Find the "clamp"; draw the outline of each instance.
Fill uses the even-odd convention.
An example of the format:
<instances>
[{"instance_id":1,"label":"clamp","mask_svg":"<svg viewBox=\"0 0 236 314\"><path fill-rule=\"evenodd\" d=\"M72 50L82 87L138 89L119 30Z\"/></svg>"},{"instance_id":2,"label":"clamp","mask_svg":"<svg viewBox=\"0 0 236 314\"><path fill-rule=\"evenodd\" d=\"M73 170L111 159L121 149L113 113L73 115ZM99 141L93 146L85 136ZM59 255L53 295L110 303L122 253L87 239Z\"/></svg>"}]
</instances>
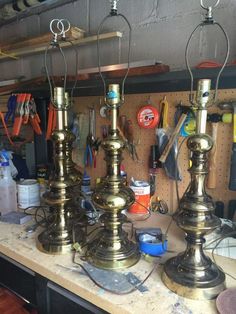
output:
<instances>
[{"instance_id":1,"label":"clamp","mask_svg":"<svg viewBox=\"0 0 236 314\"><path fill-rule=\"evenodd\" d=\"M27 94L25 93L23 94L18 94L17 97L17 103L15 112L15 116L12 133L12 136L18 136L20 132L21 126L23 121L24 111L24 105Z\"/></svg>"},{"instance_id":2,"label":"clamp","mask_svg":"<svg viewBox=\"0 0 236 314\"><path fill-rule=\"evenodd\" d=\"M40 126L39 124L41 121L38 114L36 110L36 106L35 102L33 98L31 98L29 105L29 120L33 128L34 132L38 135L42 135L42 131Z\"/></svg>"},{"instance_id":3,"label":"clamp","mask_svg":"<svg viewBox=\"0 0 236 314\"><path fill-rule=\"evenodd\" d=\"M8 100L7 104L7 108L8 110L5 115L4 120L6 124L9 120L11 117L11 119L14 124L14 119L15 113L17 102L17 96L15 95L11 95Z\"/></svg>"}]
</instances>

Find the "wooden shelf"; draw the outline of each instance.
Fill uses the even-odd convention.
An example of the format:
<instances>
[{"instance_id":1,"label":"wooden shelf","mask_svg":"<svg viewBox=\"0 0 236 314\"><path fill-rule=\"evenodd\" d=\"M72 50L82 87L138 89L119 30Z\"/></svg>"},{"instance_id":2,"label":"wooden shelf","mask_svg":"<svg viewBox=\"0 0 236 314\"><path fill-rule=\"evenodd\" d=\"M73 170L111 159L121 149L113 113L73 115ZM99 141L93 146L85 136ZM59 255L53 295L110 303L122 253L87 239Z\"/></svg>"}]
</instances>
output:
<instances>
[{"instance_id":1,"label":"wooden shelf","mask_svg":"<svg viewBox=\"0 0 236 314\"><path fill-rule=\"evenodd\" d=\"M28 40L27 42L26 40L27 44L24 48L12 49L9 45L9 50L5 51L4 50L4 54L0 55L0 60L3 60L11 58L15 59L20 57L23 56L40 53L44 52L46 47L48 46L48 42L46 43L44 42L38 45L27 46L28 44ZM60 46L64 48L69 48L72 46L71 43L76 46L84 45L98 41L97 40L97 35L92 35L94 36L90 36L77 39L73 40L70 42L60 42ZM99 40L105 40L115 38L120 38L122 37L122 33L117 31L115 32L111 32L102 34L99 36Z\"/></svg>"}]
</instances>

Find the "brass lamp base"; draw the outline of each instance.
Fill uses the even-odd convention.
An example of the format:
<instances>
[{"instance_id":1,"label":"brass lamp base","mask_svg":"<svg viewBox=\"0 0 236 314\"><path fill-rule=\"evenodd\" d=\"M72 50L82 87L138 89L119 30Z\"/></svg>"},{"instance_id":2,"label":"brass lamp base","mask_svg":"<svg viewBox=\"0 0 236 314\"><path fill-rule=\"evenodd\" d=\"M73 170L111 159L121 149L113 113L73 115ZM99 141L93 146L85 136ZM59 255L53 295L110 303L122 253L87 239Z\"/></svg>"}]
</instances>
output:
<instances>
[{"instance_id":1,"label":"brass lamp base","mask_svg":"<svg viewBox=\"0 0 236 314\"><path fill-rule=\"evenodd\" d=\"M71 252L73 244L71 240L71 236L67 235L68 236L62 235L55 235L54 231L47 230L43 232L38 236L37 247L38 249L43 252L49 254L66 254L70 252Z\"/></svg>"},{"instance_id":2,"label":"brass lamp base","mask_svg":"<svg viewBox=\"0 0 236 314\"><path fill-rule=\"evenodd\" d=\"M127 268L132 266L138 262L140 258L140 254L139 252L138 245L131 241L127 239L127 236L123 230L123 234L119 234L119 242L114 242L110 235L108 231L104 230L98 234L96 239L90 244L89 248L86 253L86 260L90 263L96 267L104 269L118 269Z\"/></svg>"},{"instance_id":3,"label":"brass lamp base","mask_svg":"<svg viewBox=\"0 0 236 314\"><path fill-rule=\"evenodd\" d=\"M83 243L85 242L85 237L84 233L80 228L77 233L76 230L74 236L72 236L72 232L73 231L69 232L66 230L60 232L58 231L54 231L56 230L52 228L44 231L38 236L37 247L39 250L47 254L53 254L57 255L62 254L66 254L72 251L74 242Z\"/></svg>"},{"instance_id":4,"label":"brass lamp base","mask_svg":"<svg viewBox=\"0 0 236 314\"><path fill-rule=\"evenodd\" d=\"M204 267L204 269L181 269L181 263L184 257L184 253L168 260L164 266L164 271L162 275L162 279L164 283L170 290L179 295L187 298L201 300L210 300L216 298L219 293L225 289L225 275L209 258L205 256L206 260L208 260L208 267Z\"/></svg>"}]
</instances>

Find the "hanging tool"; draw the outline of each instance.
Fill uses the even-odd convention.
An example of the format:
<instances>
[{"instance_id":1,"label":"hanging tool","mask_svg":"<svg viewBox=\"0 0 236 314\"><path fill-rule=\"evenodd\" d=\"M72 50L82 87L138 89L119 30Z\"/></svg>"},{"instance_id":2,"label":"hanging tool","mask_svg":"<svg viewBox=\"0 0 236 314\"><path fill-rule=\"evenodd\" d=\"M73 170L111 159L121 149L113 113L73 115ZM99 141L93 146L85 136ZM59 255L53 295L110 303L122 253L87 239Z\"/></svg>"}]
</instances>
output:
<instances>
[{"instance_id":1,"label":"hanging tool","mask_svg":"<svg viewBox=\"0 0 236 314\"><path fill-rule=\"evenodd\" d=\"M215 113L213 114L208 114L207 119L207 121L211 122L212 130L212 137L214 144L213 148L212 149L209 154L209 161L208 159L209 170L207 178L207 184L206 182L207 188L212 189L216 188L217 180L217 140L218 124L221 120L222 122L222 115Z\"/></svg>"},{"instance_id":2,"label":"hanging tool","mask_svg":"<svg viewBox=\"0 0 236 314\"><path fill-rule=\"evenodd\" d=\"M24 109L24 114L22 119L22 123L24 124L27 124L29 119L29 115L30 111L29 104L31 98L31 94L27 93L25 99L23 107Z\"/></svg>"},{"instance_id":3,"label":"hanging tool","mask_svg":"<svg viewBox=\"0 0 236 314\"><path fill-rule=\"evenodd\" d=\"M168 109L169 105L165 96L162 101L161 99L160 106L161 110L160 121L158 127L157 131L156 129L157 141L159 146L160 154L162 154L166 145L168 144L170 130L168 130ZM176 159L177 153L177 143L175 142L170 149L170 151L166 157L165 163L164 161L163 163L163 167L165 170L166 174L169 178L174 179L181 180L181 178Z\"/></svg>"},{"instance_id":4,"label":"hanging tool","mask_svg":"<svg viewBox=\"0 0 236 314\"><path fill-rule=\"evenodd\" d=\"M89 133L88 133L86 141L86 145L84 157L84 165L92 167L94 159L93 144L94 144L96 139L95 138L96 134L95 136L95 112L94 108L89 108Z\"/></svg>"},{"instance_id":5,"label":"hanging tool","mask_svg":"<svg viewBox=\"0 0 236 314\"><path fill-rule=\"evenodd\" d=\"M128 148L131 156L134 161L139 162L140 162L140 160L136 149L136 145L134 139L134 135L133 124L131 120L127 120L125 130L125 134L128 141Z\"/></svg>"},{"instance_id":6,"label":"hanging tool","mask_svg":"<svg viewBox=\"0 0 236 314\"><path fill-rule=\"evenodd\" d=\"M32 97L29 103L29 120L34 131L37 135L42 135L42 131L40 126L39 124L41 121L38 114L36 109L36 105L34 100Z\"/></svg>"},{"instance_id":7,"label":"hanging tool","mask_svg":"<svg viewBox=\"0 0 236 314\"><path fill-rule=\"evenodd\" d=\"M10 144L13 146L14 146L14 144L12 140L7 127L5 122L3 113L1 111L0 114L0 118L2 122L5 132L6 135L8 139Z\"/></svg>"},{"instance_id":8,"label":"hanging tool","mask_svg":"<svg viewBox=\"0 0 236 314\"><path fill-rule=\"evenodd\" d=\"M18 94L17 97L17 103L15 112L15 116L12 133L12 136L17 136L19 135L22 123L24 114L24 105L27 94L23 93L25 94Z\"/></svg>"},{"instance_id":9,"label":"hanging tool","mask_svg":"<svg viewBox=\"0 0 236 314\"><path fill-rule=\"evenodd\" d=\"M169 127L168 122L168 116L169 106L166 96L164 96L164 97L160 102L160 112L161 112L159 121L158 128L162 128L167 129Z\"/></svg>"},{"instance_id":10,"label":"hanging tool","mask_svg":"<svg viewBox=\"0 0 236 314\"><path fill-rule=\"evenodd\" d=\"M48 121L46 135L46 140L49 140L51 137L52 132L55 130L56 126L56 110L52 103L53 102L50 102L48 110Z\"/></svg>"},{"instance_id":11,"label":"hanging tool","mask_svg":"<svg viewBox=\"0 0 236 314\"><path fill-rule=\"evenodd\" d=\"M96 163L97 165L96 159L97 153L98 155L99 148L102 142L99 138L96 138L96 139L93 144L92 146L93 150L93 163L95 169L96 167Z\"/></svg>"},{"instance_id":12,"label":"hanging tool","mask_svg":"<svg viewBox=\"0 0 236 314\"><path fill-rule=\"evenodd\" d=\"M155 201L151 201L151 211L156 212L160 212L158 213L164 214L168 213L169 210L168 207L167 203L163 200L158 197L157 198L156 196Z\"/></svg>"},{"instance_id":13,"label":"hanging tool","mask_svg":"<svg viewBox=\"0 0 236 314\"><path fill-rule=\"evenodd\" d=\"M159 159L160 162L164 163L166 160L174 143L176 140L180 132L180 130L184 123L187 117L187 115L186 113L182 113L180 118L177 124L168 141L165 146L160 158Z\"/></svg>"},{"instance_id":14,"label":"hanging tool","mask_svg":"<svg viewBox=\"0 0 236 314\"><path fill-rule=\"evenodd\" d=\"M15 113L15 111L17 103L17 95L11 95L8 100L7 107L8 111L6 113L4 119L5 123L7 123L11 118L11 122L14 123Z\"/></svg>"},{"instance_id":15,"label":"hanging tool","mask_svg":"<svg viewBox=\"0 0 236 314\"><path fill-rule=\"evenodd\" d=\"M176 107L177 109L174 116L175 125L177 125L178 122L182 113L186 113L187 115L187 116L180 130L180 135L184 137L195 134L196 124L196 119L194 111L190 106L183 105L183 104L181 101Z\"/></svg>"},{"instance_id":16,"label":"hanging tool","mask_svg":"<svg viewBox=\"0 0 236 314\"><path fill-rule=\"evenodd\" d=\"M155 107L151 105L150 98L148 101L148 105L144 106L140 108L137 114L137 119L138 125L142 128L148 129L156 127L159 121L160 117L160 115L158 111Z\"/></svg>"},{"instance_id":17,"label":"hanging tool","mask_svg":"<svg viewBox=\"0 0 236 314\"><path fill-rule=\"evenodd\" d=\"M233 139L232 152L231 159L230 174L229 185L229 189L235 191L236 189L236 101L230 101L232 102L224 103L219 103L218 106L221 110L230 110L232 111L233 119Z\"/></svg>"}]
</instances>

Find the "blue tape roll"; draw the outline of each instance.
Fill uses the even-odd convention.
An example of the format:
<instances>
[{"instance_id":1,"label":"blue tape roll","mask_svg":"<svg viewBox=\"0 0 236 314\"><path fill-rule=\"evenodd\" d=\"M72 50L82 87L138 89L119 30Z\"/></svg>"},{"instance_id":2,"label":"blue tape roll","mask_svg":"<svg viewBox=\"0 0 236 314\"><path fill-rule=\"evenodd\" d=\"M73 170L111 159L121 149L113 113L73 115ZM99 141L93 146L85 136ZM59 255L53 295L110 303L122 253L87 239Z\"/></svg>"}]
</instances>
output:
<instances>
[{"instance_id":1,"label":"blue tape roll","mask_svg":"<svg viewBox=\"0 0 236 314\"><path fill-rule=\"evenodd\" d=\"M139 237L139 247L140 251L146 254L148 254L152 256L157 256L161 255L165 253L167 249L167 240L166 240L163 242L157 239L155 236L147 234L141 234Z\"/></svg>"}]
</instances>

